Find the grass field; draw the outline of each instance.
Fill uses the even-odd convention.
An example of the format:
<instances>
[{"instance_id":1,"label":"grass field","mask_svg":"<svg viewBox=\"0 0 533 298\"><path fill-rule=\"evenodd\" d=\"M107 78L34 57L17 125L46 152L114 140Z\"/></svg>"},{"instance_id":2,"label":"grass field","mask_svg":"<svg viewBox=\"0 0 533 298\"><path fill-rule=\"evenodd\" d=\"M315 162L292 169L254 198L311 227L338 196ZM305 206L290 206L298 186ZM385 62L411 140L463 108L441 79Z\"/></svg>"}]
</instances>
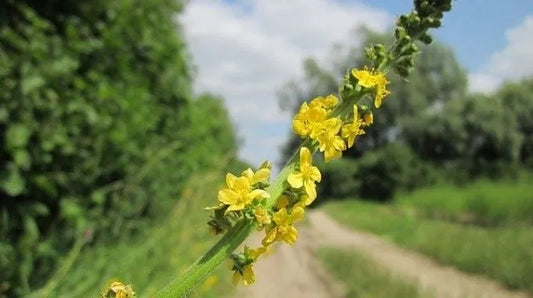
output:
<instances>
[{"instance_id":1,"label":"grass field","mask_svg":"<svg viewBox=\"0 0 533 298\"><path fill-rule=\"evenodd\" d=\"M351 250L325 248L318 251L318 255L328 270L330 272L347 287L346 297L358 297L362 298L381 297L411 298L422 297L415 286L394 276L385 269L379 266L366 256Z\"/></svg>"},{"instance_id":2,"label":"grass field","mask_svg":"<svg viewBox=\"0 0 533 298\"><path fill-rule=\"evenodd\" d=\"M529 226L512 227L481 227L418 217L415 212L409 212L398 206L392 205L381 205L351 200L325 204L324 209L335 218L348 226L374 233L406 247L423 253L444 264L451 264L464 271L484 274L495 279L512 288L518 288L525 289L533 293L533 232L533 228Z\"/></svg>"},{"instance_id":3,"label":"grass field","mask_svg":"<svg viewBox=\"0 0 533 298\"><path fill-rule=\"evenodd\" d=\"M394 199L402 206L413 208L419 215L429 218L486 226L502 226L533 225L533 180L533 175L522 175L517 181L501 181L497 183L489 180L480 180L462 187L443 185L422 189L411 193L399 195Z\"/></svg>"},{"instance_id":4,"label":"grass field","mask_svg":"<svg viewBox=\"0 0 533 298\"><path fill-rule=\"evenodd\" d=\"M206 206L213 205L216 199L215 195L223 176L221 172L214 172L209 174L191 178L182 196L178 201L167 220L163 220L161 225L140 235L135 239L124 242L119 240L115 246L105 246L85 247L71 269L62 279L57 281L57 285L47 293L39 293L51 297L97 297L103 287L113 279L119 279L124 282L132 285L139 297L149 297L186 269L210 246L219 238L209 234L206 223L209 212L201 210ZM220 266L216 274L206 279L193 296L202 297L224 297L232 293L231 274L224 266Z\"/></svg>"}]
</instances>

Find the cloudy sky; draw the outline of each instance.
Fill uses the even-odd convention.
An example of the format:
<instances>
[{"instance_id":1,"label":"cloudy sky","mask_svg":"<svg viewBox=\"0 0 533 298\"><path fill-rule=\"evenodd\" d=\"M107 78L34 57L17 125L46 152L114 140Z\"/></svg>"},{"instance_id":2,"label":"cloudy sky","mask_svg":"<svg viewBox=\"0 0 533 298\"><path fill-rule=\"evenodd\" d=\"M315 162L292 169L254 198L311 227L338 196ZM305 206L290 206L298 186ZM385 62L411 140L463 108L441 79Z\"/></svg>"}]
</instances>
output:
<instances>
[{"instance_id":1,"label":"cloudy sky","mask_svg":"<svg viewBox=\"0 0 533 298\"><path fill-rule=\"evenodd\" d=\"M279 157L279 149L290 133L290 116L279 108L276 93L286 81L301 76L303 58L312 56L320 61L331 53L332 44L347 39L353 29L363 25L377 31L385 31L392 26L397 16L411 9L411 0L235 0L191 0L180 19L184 26L186 36L197 70L195 86L197 93L206 91L223 96L238 132L243 141L240 152L242 158L256 165L267 159L276 162ZM458 59L469 75L469 86L472 91L491 92L506 80L517 80L533 73L533 0L456 0L452 11L444 17L444 26L435 32L437 39L451 46L455 51Z\"/></svg>"}]
</instances>

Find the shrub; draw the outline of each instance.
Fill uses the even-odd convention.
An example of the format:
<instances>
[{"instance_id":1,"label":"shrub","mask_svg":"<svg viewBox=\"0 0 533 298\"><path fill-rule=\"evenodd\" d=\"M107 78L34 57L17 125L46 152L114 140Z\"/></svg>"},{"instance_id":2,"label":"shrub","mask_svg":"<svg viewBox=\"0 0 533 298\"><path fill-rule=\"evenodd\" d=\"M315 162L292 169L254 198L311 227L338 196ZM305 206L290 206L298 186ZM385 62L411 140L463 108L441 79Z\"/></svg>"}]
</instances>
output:
<instances>
[{"instance_id":1,"label":"shrub","mask_svg":"<svg viewBox=\"0 0 533 298\"><path fill-rule=\"evenodd\" d=\"M165 0L132 1L45 1L8 1L0 25L0 172L0 273L0 296L20 296L44 283L61 257L79 237L92 234L98 241L115 241L147 224L146 217L159 218L180 191L180 186L193 171L217 162L222 155L232 155L235 151L235 137L225 110L219 99L204 95L191 105L190 87L191 79L187 52L175 21L176 14L181 10L181 2Z\"/></svg>"}]
</instances>

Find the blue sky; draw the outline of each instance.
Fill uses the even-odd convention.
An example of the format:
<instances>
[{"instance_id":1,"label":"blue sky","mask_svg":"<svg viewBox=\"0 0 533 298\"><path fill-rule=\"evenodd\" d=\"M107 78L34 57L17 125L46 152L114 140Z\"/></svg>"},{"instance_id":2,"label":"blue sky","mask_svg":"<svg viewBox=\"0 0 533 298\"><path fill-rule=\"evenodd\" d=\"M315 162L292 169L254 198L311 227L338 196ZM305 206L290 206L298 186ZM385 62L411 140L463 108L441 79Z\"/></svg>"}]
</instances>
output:
<instances>
[{"instance_id":1,"label":"blue sky","mask_svg":"<svg viewBox=\"0 0 533 298\"><path fill-rule=\"evenodd\" d=\"M395 18L411 9L411 1L401 0L191 0L180 18L197 71L195 86L197 92L209 92L223 96L243 144L239 153L242 158L256 165L266 159L276 162L279 157L279 149L290 134L290 115L279 108L276 93L286 81L302 77L302 60L310 56L323 62L330 56L333 43L357 43L352 34L354 27L365 26L382 33L392 28ZM490 93L507 80L518 80L533 73L533 0L456 0L453 10L445 15L442 28L433 32L436 38L451 47L468 74L470 91Z\"/></svg>"},{"instance_id":2,"label":"blue sky","mask_svg":"<svg viewBox=\"0 0 533 298\"><path fill-rule=\"evenodd\" d=\"M434 31L434 35L441 41L453 47L459 61L466 69L474 71L480 69L488 60L491 54L497 50L504 48L506 44L505 33L508 29L519 26L527 16L533 14L533 0L513 0L509 1L499 0L455 0L453 4L453 9L445 15L444 26ZM396 16L410 10L413 2L404 0L362 0L361 2L371 6L381 8Z\"/></svg>"}]
</instances>

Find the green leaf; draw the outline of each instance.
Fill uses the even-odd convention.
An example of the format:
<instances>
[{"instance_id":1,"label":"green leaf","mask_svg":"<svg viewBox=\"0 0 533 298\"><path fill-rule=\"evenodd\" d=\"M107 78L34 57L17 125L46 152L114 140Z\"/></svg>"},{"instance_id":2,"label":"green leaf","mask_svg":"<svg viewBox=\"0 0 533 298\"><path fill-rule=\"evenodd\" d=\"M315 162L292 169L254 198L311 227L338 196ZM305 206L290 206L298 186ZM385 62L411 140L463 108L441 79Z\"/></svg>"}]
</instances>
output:
<instances>
[{"instance_id":1,"label":"green leaf","mask_svg":"<svg viewBox=\"0 0 533 298\"><path fill-rule=\"evenodd\" d=\"M26 170L30 168L31 164L31 159L30 155L27 151L23 149L20 149L15 151L14 156L14 161L17 166L22 169Z\"/></svg>"},{"instance_id":2,"label":"green leaf","mask_svg":"<svg viewBox=\"0 0 533 298\"><path fill-rule=\"evenodd\" d=\"M27 77L26 77L22 79L21 84L21 90L22 94L26 96L37 89L41 87L45 84L45 81L41 76L35 75Z\"/></svg>"},{"instance_id":3,"label":"green leaf","mask_svg":"<svg viewBox=\"0 0 533 298\"><path fill-rule=\"evenodd\" d=\"M22 194L25 189L25 182L23 178L20 174L18 169L15 167L8 167L7 175L0 177L0 185L1 189L5 191L8 195L12 196L16 196Z\"/></svg>"},{"instance_id":4,"label":"green leaf","mask_svg":"<svg viewBox=\"0 0 533 298\"><path fill-rule=\"evenodd\" d=\"M6 142L7 148L11 149L25 147L27 144L31 135L31 130L26 125L22 124L16 124L9 127L6 132Z\"/></svg>"}]
</instances>

